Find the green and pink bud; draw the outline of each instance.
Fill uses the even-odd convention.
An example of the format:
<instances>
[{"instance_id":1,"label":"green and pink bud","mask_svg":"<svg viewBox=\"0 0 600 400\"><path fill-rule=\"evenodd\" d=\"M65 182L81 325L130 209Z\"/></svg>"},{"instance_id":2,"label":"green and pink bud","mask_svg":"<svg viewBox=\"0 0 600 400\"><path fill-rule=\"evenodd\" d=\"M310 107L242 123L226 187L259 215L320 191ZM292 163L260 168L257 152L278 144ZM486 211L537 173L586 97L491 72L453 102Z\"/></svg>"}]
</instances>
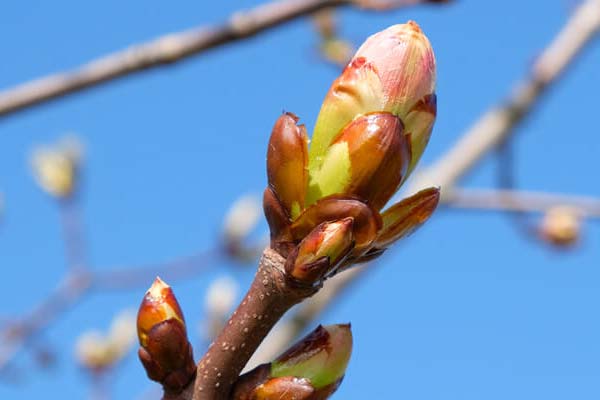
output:
<instances>
[{"instance_id":1,"label":"green and pink bud","mask_svg":"<svg viewBox=\"0 0 600 400\"><path fill-rule=\"evenodd\" d=\"M196 369L192 353L192 348L187 338L187 332L183 314L171 288L157 277L155 281L146 293L138 311L137 325L138 337L141 346L138 352L139 357L146 370L149 378L162 384L166 392L175 393L179 392L194 378Z\"/></svg>"},{"instance_id":2,"label":"green and pink bud","mask_svg":"<svg viewBox=\"0 0 600 400\"><path fill-rule=\"evenodd\" d=\"M309 201L318 198L318 192L330 194L331 190L328 186L324 186L320 183L327 180L321 170L330 150L345 127L357 118L369 113L380 112L388 112L399 118L403 124L402 134L406 136L409 143L408 172L412 171L428 142L435 118L436 110L435 81L436 77L435 58L430 42L415 22L411 21L405 24L395 25L371 36L359 49L342 74L333 84L325 98L315 128L309 153L309 165L310 181L308 197ZM360 170L362 166L353 164L350 168L350 180L353 171Z\"/></svg>"},{"instance_id":3,"label":"green and pink bud","mask_svg":"<svg viewBox=\"0 0 600 400\"><path fill-rule=\"evenodd\" d=\"M434 210L439 197L437 189L433 188L390 207L388 211L380 212L411 173L427 145L436 116L435 73L435 58L429 41L416 23L412 22L392 26L368 38L329 90L321 108L309 147L305 129L294 114L286 113L279 118L273 129L267 154L268 186L263 197L263 205L271 233L271 247L286 258L317 239L301 243L308 235L317 234L319 224L352 218L352 250L344 262L345 266L376 257L395 241L415 230ZM305 252L307 259L297 258L291 269L306 278L321 277L316 271L325 268L322 262L314 264L314 249Z\"/></svg>"}]
</instances>

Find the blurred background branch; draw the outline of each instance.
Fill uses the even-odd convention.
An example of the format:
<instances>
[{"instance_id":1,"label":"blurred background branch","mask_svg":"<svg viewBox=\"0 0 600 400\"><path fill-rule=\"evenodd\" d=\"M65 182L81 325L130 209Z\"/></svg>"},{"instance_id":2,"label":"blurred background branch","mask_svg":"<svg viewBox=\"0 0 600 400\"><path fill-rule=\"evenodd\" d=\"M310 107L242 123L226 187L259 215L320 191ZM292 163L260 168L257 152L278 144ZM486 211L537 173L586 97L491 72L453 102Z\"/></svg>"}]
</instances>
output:
<instances>
[{"instance_id":1,"label":"blurred background branch","mask_svg":"<svg viewBox=\"0 0 600 400\"><path fill-rule=\"evenodd\" d=\"M224 25L200 27L187 31L169 34L149 42L132 46L126 50L101 57L71 71L63 72L18 85L0 93L0 118L32 106L141 71L174 63L213 48L251 37L268 29L273 28L294 19L328 8L349 5L358 5L365 8L377 9L381 8L377 3L349 0L282 0L262 5L248 11L234 13ZM421 0L396 0L387 2L385 9L394 8L424 3L437 3L441 1Z\"/></svg>"},{"instance_id":2,"label":"blurred background branch","mask_svg":"<svg viewBox=\"0 0 600 400\"><path fill-rule=\"evenodd\" d=\"M474 210L485 210L503 212L545 213L551 208L559 206L568 206L579 212L581 217L589 219L600 219L600 199L591 197L570 195L559 193L553 193L495 189L469 189L455 188L444 198L444 204L451 208Z\"/></svg>"}]
</instances>

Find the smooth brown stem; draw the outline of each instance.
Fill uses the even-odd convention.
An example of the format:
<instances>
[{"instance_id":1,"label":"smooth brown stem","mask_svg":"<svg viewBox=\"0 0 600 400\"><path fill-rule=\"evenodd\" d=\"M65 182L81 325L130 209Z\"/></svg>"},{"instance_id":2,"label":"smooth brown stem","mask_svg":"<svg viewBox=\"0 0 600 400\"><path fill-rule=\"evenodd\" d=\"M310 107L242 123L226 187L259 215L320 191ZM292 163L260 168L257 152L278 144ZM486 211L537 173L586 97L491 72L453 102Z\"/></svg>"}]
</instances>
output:
<instances>
[{"instance_id":1,"label":"smooth brown stem","mask_svg":"<svg viewBox=\"0 0 600 400\"><path fill-rule=\"evenodd\" d=\"M222 400L228 398L232 388L242 370L252 355L275 324L292 306L315 293L319 287L299 287L287 278L284 267L285 259L272 249L267 248L262 255L257 273L248 292L219 335L210 346L208 351L199 362L193 400Z\"/></svg>"}]
</instances>

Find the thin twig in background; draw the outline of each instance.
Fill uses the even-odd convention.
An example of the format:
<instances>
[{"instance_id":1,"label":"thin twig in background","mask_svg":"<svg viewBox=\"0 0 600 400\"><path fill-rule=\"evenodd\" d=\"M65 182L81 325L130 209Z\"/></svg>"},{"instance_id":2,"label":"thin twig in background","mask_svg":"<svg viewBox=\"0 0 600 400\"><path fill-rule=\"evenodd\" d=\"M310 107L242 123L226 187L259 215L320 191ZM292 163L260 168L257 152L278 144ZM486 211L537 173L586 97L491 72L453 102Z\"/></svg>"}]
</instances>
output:
<instances>
[{"instance_id":1,"label":"thin twig in background","mask_svg":"<svg viewBox=\"0 0 600 400\"><path fill-rule=\"evenodd\" d=\"M105 271L95 271L88 269L77 269L71 268L56 289L28 314L17 321L7 322L0 333L0 372L3 372L8 365L14 358L35 336L46 328L86 295L98 290L123 290L144 286L158 275L167 276L172 280L188 277L215 263L222 254L221 250L210 249L195 255L145 267L138 267Z\"/></svg>"},{"instance_id":2,"label":"thin twig in background","mask_svg":"<svg viewBox=\"0 0 600 400\"><path fill-rule=\"evenodd\" d=\"M63 232L66 262L68 268L82 270L87 268L88 260L86 259L87 251L85 242L84 244L85 235L83 231L83 221L80 214L80 203L74 198L69 197L59 202L59 210Z\"/></svg>"},{"instance_id":3,"label":"thin twig in background","mask_svg":"<svg viewBox=\"0 0 600 400\"><path fill-rule=\"evenodd\" d=\"M539 192L512 190L490 189L454 189L445 197L443 202L446 207L473 210L485 210L515 212L536 213L544 213L549 209L556 206L569 206L581 213L581 216L590 219L600 219L600 199L598 198Z\"/></svg>"},{"instance_id":4,"label":"thin twig in background","mask_svg":"<svg viewBox=\"0 0 600 400\"><path fill-rule=\"evenodd\" d=\"M74 304L82 298L89 290L91 281L88 274L84 271L72 270L59 284L56 289L37 306L25 317L15 322L8 324L0 334L0 371L3 371L9 363L37 334L43 330L60 315L61 315Z\"/></svg>"},{"instance_id":5,"label":"thin twig in background","mask_svg":"<svg viewBox=\"0 0 600 400\"><path fill-rule=\"evenodd\" d=\"M413 178L411 186L406 192L413 193L420 189L434 185L440 185L443 190L442 202L447 202L444 196L454 193L452 189L461 178L473 169L477 162L513 133L515 128L532 109L546 89L560 77L562 72L573 62L583 47L591 41L600 29L600 0L588 0L581 3L556 37L551 42L535 64L524 82L518 85L513 95L504 103L489 110L444 154L432 165ZM316 297L300 305L295 313L301 315L293 329L286 329L276 343L290 343L302 333L323 310L327 308L332 300L339 298L339 293L354 282L360 274L342 273L328 282ZM285 348L261 349L263 355L279 354Z\"/></svg>"},{"instance_id":6,"label":"thin twig in background","mask_svg":"<svg viewBox=\"0 0 600 400\"><path fill-rule=\"evenodd\" d=\"M224 24L217 26L205 26L186 31L165 35L152 41L132 46L122 51L110 54L89 62L73 70L59 73L21 84L0 93L0 118L35 105L138 72L157 67L168 65L222 45L248 38L289 21L312 13L327 8L356 4L365 7L369 7L368 3L362 5L361 1L347 0L284 0L265 4L245 12L237 12ZM437 3L431 0L396 0L390 3L395 8L422 3Z\"/></svg>"},{"instance_id":7,"label":"thin twig in background","mask_svg":"<svg viewBox=\"0 0 600 400\"><path fill-rule=\"evenodd\" d=\"M93 281L94 289L101 290L123 290L130 289L134 287L143 287L147 286L149 281L159 276L170 281L175 281L196 275L207 267L209 263L213 264L219 262L221 258L226 258L226 254L219 248L214 248L191 255L179 258L166 262L134 267L122 267L103 270L94 273Z\"/></svg>"}]
</instances>

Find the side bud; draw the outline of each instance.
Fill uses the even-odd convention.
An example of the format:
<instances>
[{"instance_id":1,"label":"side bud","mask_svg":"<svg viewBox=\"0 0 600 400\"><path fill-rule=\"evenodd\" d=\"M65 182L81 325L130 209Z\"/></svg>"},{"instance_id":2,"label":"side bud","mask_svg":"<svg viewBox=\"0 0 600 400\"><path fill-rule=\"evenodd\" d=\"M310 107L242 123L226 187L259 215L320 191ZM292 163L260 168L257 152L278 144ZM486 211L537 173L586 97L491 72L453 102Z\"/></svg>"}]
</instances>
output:
<instances>
[{"instance_id":1,"label":"side bud","mask_svg":"<svg viewBox=\"0 0 600 400\"><path fill-rule=\"evenodd\" d=\"M355 257L368 249L376 238L382 226L382 221L379 213L363 202L354 198L333 195L321 199L306 209L302 213L291 226L291 235L296 240L301 240L307 236L316 226L324 222L341 220L350 217L353 219L353 232L354 248L352 252Z\"/></svg>"},{"instance_id":2,"label":"side bud","mask_svg":"<svg viewBox=\"0 0 600 400\"><path fill-rule=\"evenodd\" d=\"M430 42L415 22L411 21L405 24L394 25L369 37L356 53L342 74L333 84L325 98L316 123L309 156L309 168L312 182L313 176L321 167L327 150L341 130L358 116L374 112L389 112L401 119L404 124L404 133L409 139L411 146L411 158L409 171L413 169L421 155L430 136L436 112L435 82L436 76L435 58Z\"/></svg>"},{"instance_id":3,"label":"side bud","mask_svg":"<svg viewBox=\"0 0 600 400\"><path fill-rule=\"evenodd\" d=\"M338 221L321 223L310 232L301 242L288 259L285 267L288 274L295 280L300 283L308 285L317 285L321 283L324 278L334 273L339 266L349 254L352 249L354 244L353 235L353 218L345 218Z\"/></svg>"},{"instance_id":4,"label":"side bud","mask_svg":"<svg viewBox=\"0 0 600 400\"><path fill-rule=\"evenodd\" d=\"M276 378L291 376L307 379L317 391L333 393L343 378L352 352L352 336L350 324L338 324L340 325L320 326L271 363L271 376Z\"/></svg>"},{"instance_id":5,"label":"side bud","mask_svg":"<svg viewBox=\"0 0 600 400\"><path fill-rule=\"evenodd\" d=\"M138 353L141 361L145 368L149 378L162 384L166 392L173 393L178 393L194 378L196 369L192 353L192 347L188 341L185 322L179 305L170 287L157 277L154 283L147 292L139 308L137 322L138 338L141 346Z\"/></svg>"},{"instance_id":6,"label":"side bud","mask_svg":"<svg viewBox=\"0 0 600 400\"><path fill-rule=\"evenodd\" d=\"M393 243L400 239L409 235L426 222L436 209L439 202L440 194L439 188L431 187L420 191L413 195L397 203L392 206L382 214L383 227L379 235L374 244L374 249L385 249Z\"/></svg>"},{"instance_id":7,"label":"side bud","mask_svg":"<svg viewBox=\"0 0 600 400\"><path fill-rule=\"evenodd\" d=\"M267 155L267 171L269 185L273 190L291 218L295 218L303 208L308 180L307 164L308 160L308 139L304 125L297 125L298 119L293 113L285 113L279 117L274 127L270 138Z\"/></svg>"},{"instance_id":8,"label":"side bud","mask_svg":"<svg viewBox=\"0 0 600 400\"><path fill-rule=\"evenodd\" d=\"M328 398L337 390L344 376L352 351L352 335L349 323L340 325L319 326L311 333L302 339L274 361L268 364L263 364L241 376L237 381L232 391L230 398L234 400L324 400Z\"/></svg>"}]
</instances>

